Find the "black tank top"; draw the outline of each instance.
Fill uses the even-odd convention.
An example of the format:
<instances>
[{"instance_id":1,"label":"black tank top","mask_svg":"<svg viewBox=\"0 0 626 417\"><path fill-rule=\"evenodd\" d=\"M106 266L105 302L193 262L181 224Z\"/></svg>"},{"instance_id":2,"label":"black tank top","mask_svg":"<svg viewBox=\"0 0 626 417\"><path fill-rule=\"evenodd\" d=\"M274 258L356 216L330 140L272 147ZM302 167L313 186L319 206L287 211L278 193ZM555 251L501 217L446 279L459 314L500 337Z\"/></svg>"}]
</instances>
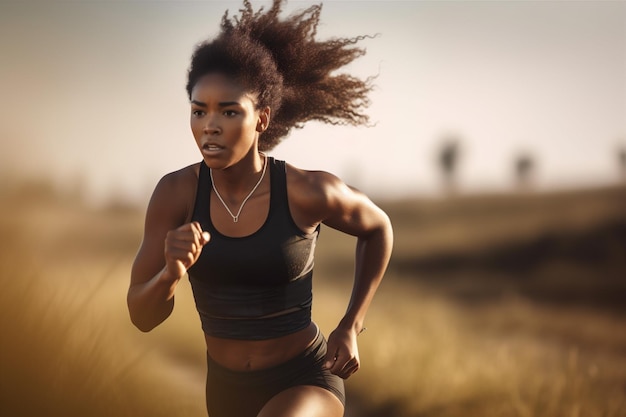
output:
<instances>
[{"instance_id":1,"label":"black tank top","mask_svg":"<svg viewBox=\"0 0 626 417\"><path fill-rule=\"evenodd\" d=\"M311 323L312 281L315 246L320 227L310 235L301 231L292 218L288 207L285 162L269 157L268 166L270 177L270 206L267 218L262 226L251 235L236 238L223 235L215 229L210 217L210 199L212 187L208 167L201 161L194 211L192 220L200 222L202 229L211 233L211 239L204 247L198 260L188 271L197 308L204 332L212 336L234 339L261 340L283 336L305 328Z\"/></svg>"}]
</instances>

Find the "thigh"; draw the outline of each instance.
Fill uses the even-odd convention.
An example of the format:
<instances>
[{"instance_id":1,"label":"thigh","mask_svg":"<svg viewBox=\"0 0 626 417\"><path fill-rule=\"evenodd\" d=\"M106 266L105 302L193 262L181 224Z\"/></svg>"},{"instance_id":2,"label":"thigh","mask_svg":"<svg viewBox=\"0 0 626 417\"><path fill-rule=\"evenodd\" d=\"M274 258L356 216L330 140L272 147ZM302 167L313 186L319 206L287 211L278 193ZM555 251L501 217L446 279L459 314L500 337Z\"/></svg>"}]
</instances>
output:
<instances>
[{"instance_id":1,"label":"thigh","mask_svg":"<svg viewBox=\"0 0 626 417\"><path fill-rule=\"evenodd\" d=\"M344 412L344 407L341 401L332 393L326 389L316 386L302 385L289 388L276 395L270 400L265 405L259 413L257 417L342 417Z\"/></svg>"}]
</instances>

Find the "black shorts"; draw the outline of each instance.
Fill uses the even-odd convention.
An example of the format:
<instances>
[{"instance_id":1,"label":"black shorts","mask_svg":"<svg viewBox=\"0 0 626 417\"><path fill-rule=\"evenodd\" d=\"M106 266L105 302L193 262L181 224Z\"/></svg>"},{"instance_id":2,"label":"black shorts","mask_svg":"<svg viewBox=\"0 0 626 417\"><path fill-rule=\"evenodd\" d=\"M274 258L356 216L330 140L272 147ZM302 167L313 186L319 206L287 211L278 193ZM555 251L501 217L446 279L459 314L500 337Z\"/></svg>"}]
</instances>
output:
<instances>
[{"instance_id":1,"label":"black shorts","mask_svg":"<svg viewBox=\"0 0 626 417\"><path fill-rule=\"evenodd\" d=\"M325 339L319 331L317 336L312 345L299 355L283 363L271 368L255 371L232 371L216 363L207 354L208 370L206 388L206 398L207 408L210 417L256 417L265 404L277 394L289 388L304 385L318 386L330 391L345 405L344 381L338 376L333 374L323 366L327 348Z\"/></svg>"}]
</instances>

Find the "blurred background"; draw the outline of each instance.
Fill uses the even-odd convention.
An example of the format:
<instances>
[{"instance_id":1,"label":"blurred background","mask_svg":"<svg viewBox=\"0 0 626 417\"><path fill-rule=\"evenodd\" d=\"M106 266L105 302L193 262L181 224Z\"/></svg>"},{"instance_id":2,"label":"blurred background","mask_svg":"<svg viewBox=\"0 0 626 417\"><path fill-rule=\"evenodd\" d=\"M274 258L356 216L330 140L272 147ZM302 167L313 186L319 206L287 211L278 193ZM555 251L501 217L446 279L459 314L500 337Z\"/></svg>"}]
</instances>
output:
<instances>
[{"instance_id":1,"label":"blurred background","mask_svg":"<svg viewBox=\"0 0 626 417\"><path fill-rule=\"evenodd\" d=\"M626 1L325 1L318 37L380 35L362 42L368 53L345 70L360 77L378 75L370 112L374 127L331 127L313 123L295 132L270 154L302 168L327 170L367 193L390 214L397 235L391 267L369 314L366 333L359 339L363 369L348 381L348 416L622 416L626 407L626 9ZM239 1L0 1L0 214L2 289L0 296L0 415L204 416L204 341L187 281L179 288L174 316L154 331L144 335L130 325L124 303L130 267L141 238L144 210L153 187L162 175L201 160L188 127L189 109L184 87L187 67L195 44L216 34L223 11L240 9ZM354 240L326 228L321 235L317 261L314 317L327 335L342 315L350 292ZM286 14L314 3L291 0L285 7Z\"/></svg>"}]
</instances>

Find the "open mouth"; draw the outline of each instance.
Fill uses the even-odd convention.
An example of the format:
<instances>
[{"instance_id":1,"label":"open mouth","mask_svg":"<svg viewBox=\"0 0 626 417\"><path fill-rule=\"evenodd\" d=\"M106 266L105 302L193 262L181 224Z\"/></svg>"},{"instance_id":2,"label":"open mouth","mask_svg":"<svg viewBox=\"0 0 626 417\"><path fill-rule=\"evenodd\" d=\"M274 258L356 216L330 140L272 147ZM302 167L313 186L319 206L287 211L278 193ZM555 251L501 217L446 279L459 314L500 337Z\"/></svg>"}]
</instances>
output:
<instances>
[{"instance_id":1,"label":"open mouth","mask_svg":"<svg viewBox=\"0 0 626 417\"><path fill-rule=\"evenodd\" d=\"M209 143L205 143L202 147L202 149L208 152L213 152L220 151L224 149L224 147L214 144Z\"/></svg>"}]
</instances>

